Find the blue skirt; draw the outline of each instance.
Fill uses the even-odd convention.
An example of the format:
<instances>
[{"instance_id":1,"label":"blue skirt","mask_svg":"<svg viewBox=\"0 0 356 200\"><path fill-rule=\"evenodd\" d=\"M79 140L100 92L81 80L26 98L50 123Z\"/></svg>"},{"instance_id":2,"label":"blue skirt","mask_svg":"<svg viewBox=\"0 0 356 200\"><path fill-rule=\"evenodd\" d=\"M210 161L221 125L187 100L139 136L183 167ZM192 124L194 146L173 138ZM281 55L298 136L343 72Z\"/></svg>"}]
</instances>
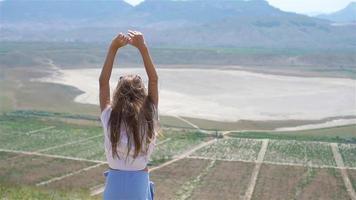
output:
<instances>
[{"instance_id":1,"label":"blue skirt","mask_svg":"<svg viewBox=\"0 0 356 200\"><path fill-rule=\"evenodd\" d=\"M103 196L103 200L154 200L154 183L150 181L149 177L149 173L146 171L127 171L108 169L110 170L105 171L104 174L106 178L105 183L105 188Z\"/></svg>"}]
</instances>

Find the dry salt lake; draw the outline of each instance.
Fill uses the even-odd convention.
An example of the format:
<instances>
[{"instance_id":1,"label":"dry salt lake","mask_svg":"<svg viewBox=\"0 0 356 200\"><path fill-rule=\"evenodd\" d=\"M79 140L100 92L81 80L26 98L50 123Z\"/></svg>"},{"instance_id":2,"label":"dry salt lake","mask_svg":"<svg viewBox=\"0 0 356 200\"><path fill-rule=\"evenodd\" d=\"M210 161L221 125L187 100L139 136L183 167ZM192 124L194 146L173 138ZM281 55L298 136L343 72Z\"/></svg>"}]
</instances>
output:
<instances>
[{"instance_id":1,"label":"dry salt lake","mask_svg":"<svg viewBox=\"0 0 356 200\"><path fill-rule=\"evenodd\" d=\"M200 69L182 68L157 68L159 76L159 92L160 96L159 111L160 115L174 115L221 121L236 121L241 119L250 120L312 120L330 117L340 117L321 124L307 125L292 128L295 129L314 128L350 124L356 124L356 80L343 78L317 77L307 77L265 74L240 70ZM98 79L101 69L94 69L61 69L49 76L36 80L41 81L57 83L73 86L84 92L73 100L81 103L98 104ZM114 68L112 75L111 86L112 91L116 87L119 76L125 74L133 73L138 74L147 82L144 68ZM350 118L342 118L347 115Z\"/></svg>"}]
</instances>

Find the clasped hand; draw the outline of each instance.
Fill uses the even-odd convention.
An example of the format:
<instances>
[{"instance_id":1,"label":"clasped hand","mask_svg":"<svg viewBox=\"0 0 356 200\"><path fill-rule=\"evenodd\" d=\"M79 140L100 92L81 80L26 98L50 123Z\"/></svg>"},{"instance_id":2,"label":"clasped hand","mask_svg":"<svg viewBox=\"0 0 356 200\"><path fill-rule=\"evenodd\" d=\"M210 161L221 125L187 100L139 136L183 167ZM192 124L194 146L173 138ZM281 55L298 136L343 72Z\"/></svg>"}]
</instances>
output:
<instances>
[{"instance_id":1,"label":"clasped hand","mask_svg":"<svg viewBox=\"0 0 356 200\"><path fill-rule=\"evenodd\" d=\"M129 44L136 47L136 48L140 49L144 47L145 47L145 43L144 38L142 33L137 31L133 31L129 30L127 35L120 33L112 40L111 46L116 49L120 48Z\"/></svg>"}]
</instances>

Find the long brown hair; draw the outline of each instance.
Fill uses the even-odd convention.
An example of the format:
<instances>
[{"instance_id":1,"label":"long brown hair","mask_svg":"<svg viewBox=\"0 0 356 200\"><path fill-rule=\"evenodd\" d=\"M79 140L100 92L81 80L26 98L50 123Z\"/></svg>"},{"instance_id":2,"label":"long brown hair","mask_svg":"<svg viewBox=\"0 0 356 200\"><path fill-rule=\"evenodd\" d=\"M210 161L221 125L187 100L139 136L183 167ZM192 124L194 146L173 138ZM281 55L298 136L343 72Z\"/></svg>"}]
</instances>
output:
<instances>
[{"instance_id":1,"label":"long brown hair","mask_svg":"<svg viewBox=\"0 0 356 200\"><path fill-rule=\"evenodd\" d=\"M121 125L123 125L126 129L128 141L127 146L128 148L126 158L131 151L133 144L134 146L134 153L133 157L136 158L141 153L146 153L149 145L152 141L153 137L157 135L159 127L157 109L154 105L152 99L148 96L147 91L141 78L139 75L124 75L126 76L121 76L118 84L114 92L112 106L112 110L108 124L110 128L110 138L112 146L112 155L120 158L117 151L117 148L120 144L121 134L120 136Z\"/></svg>"}]
</instances>

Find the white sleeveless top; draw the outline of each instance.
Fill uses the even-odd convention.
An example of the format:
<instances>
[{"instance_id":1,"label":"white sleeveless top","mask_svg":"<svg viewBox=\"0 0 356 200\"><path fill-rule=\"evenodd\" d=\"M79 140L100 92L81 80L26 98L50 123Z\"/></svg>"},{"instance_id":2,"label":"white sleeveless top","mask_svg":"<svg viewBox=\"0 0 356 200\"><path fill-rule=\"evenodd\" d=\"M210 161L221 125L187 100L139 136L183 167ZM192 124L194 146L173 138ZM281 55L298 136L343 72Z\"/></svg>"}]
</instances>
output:
<instances>
[{"instance_id":1,"label":"white sleeveless top","mask_svg":"<svg viewBox=\"0 0 356 200\"><path fill-rule=\"evenodd\" d=\"M113 158L112 153L112 148L110 138L110 133L107 128L108 127L108 123L112 109L112 106L107 106L102 112L100 117L103 128L104 136L104 145L106 158L108 163L109 167L113 169L126 170L141 170L145 168L154 149L156 141L156 136L153 140L149 145L147 154L139 154L135 159L133 158L134 150L134 144L132 144L131 151L126 159L128 149L127 146L128 140L126 131L123 123L122 122L120 134L121 133L120 143L117 148L117 152L120 157L120 160L115 154L115 158Z\"/></svg>"}]
</instances>

